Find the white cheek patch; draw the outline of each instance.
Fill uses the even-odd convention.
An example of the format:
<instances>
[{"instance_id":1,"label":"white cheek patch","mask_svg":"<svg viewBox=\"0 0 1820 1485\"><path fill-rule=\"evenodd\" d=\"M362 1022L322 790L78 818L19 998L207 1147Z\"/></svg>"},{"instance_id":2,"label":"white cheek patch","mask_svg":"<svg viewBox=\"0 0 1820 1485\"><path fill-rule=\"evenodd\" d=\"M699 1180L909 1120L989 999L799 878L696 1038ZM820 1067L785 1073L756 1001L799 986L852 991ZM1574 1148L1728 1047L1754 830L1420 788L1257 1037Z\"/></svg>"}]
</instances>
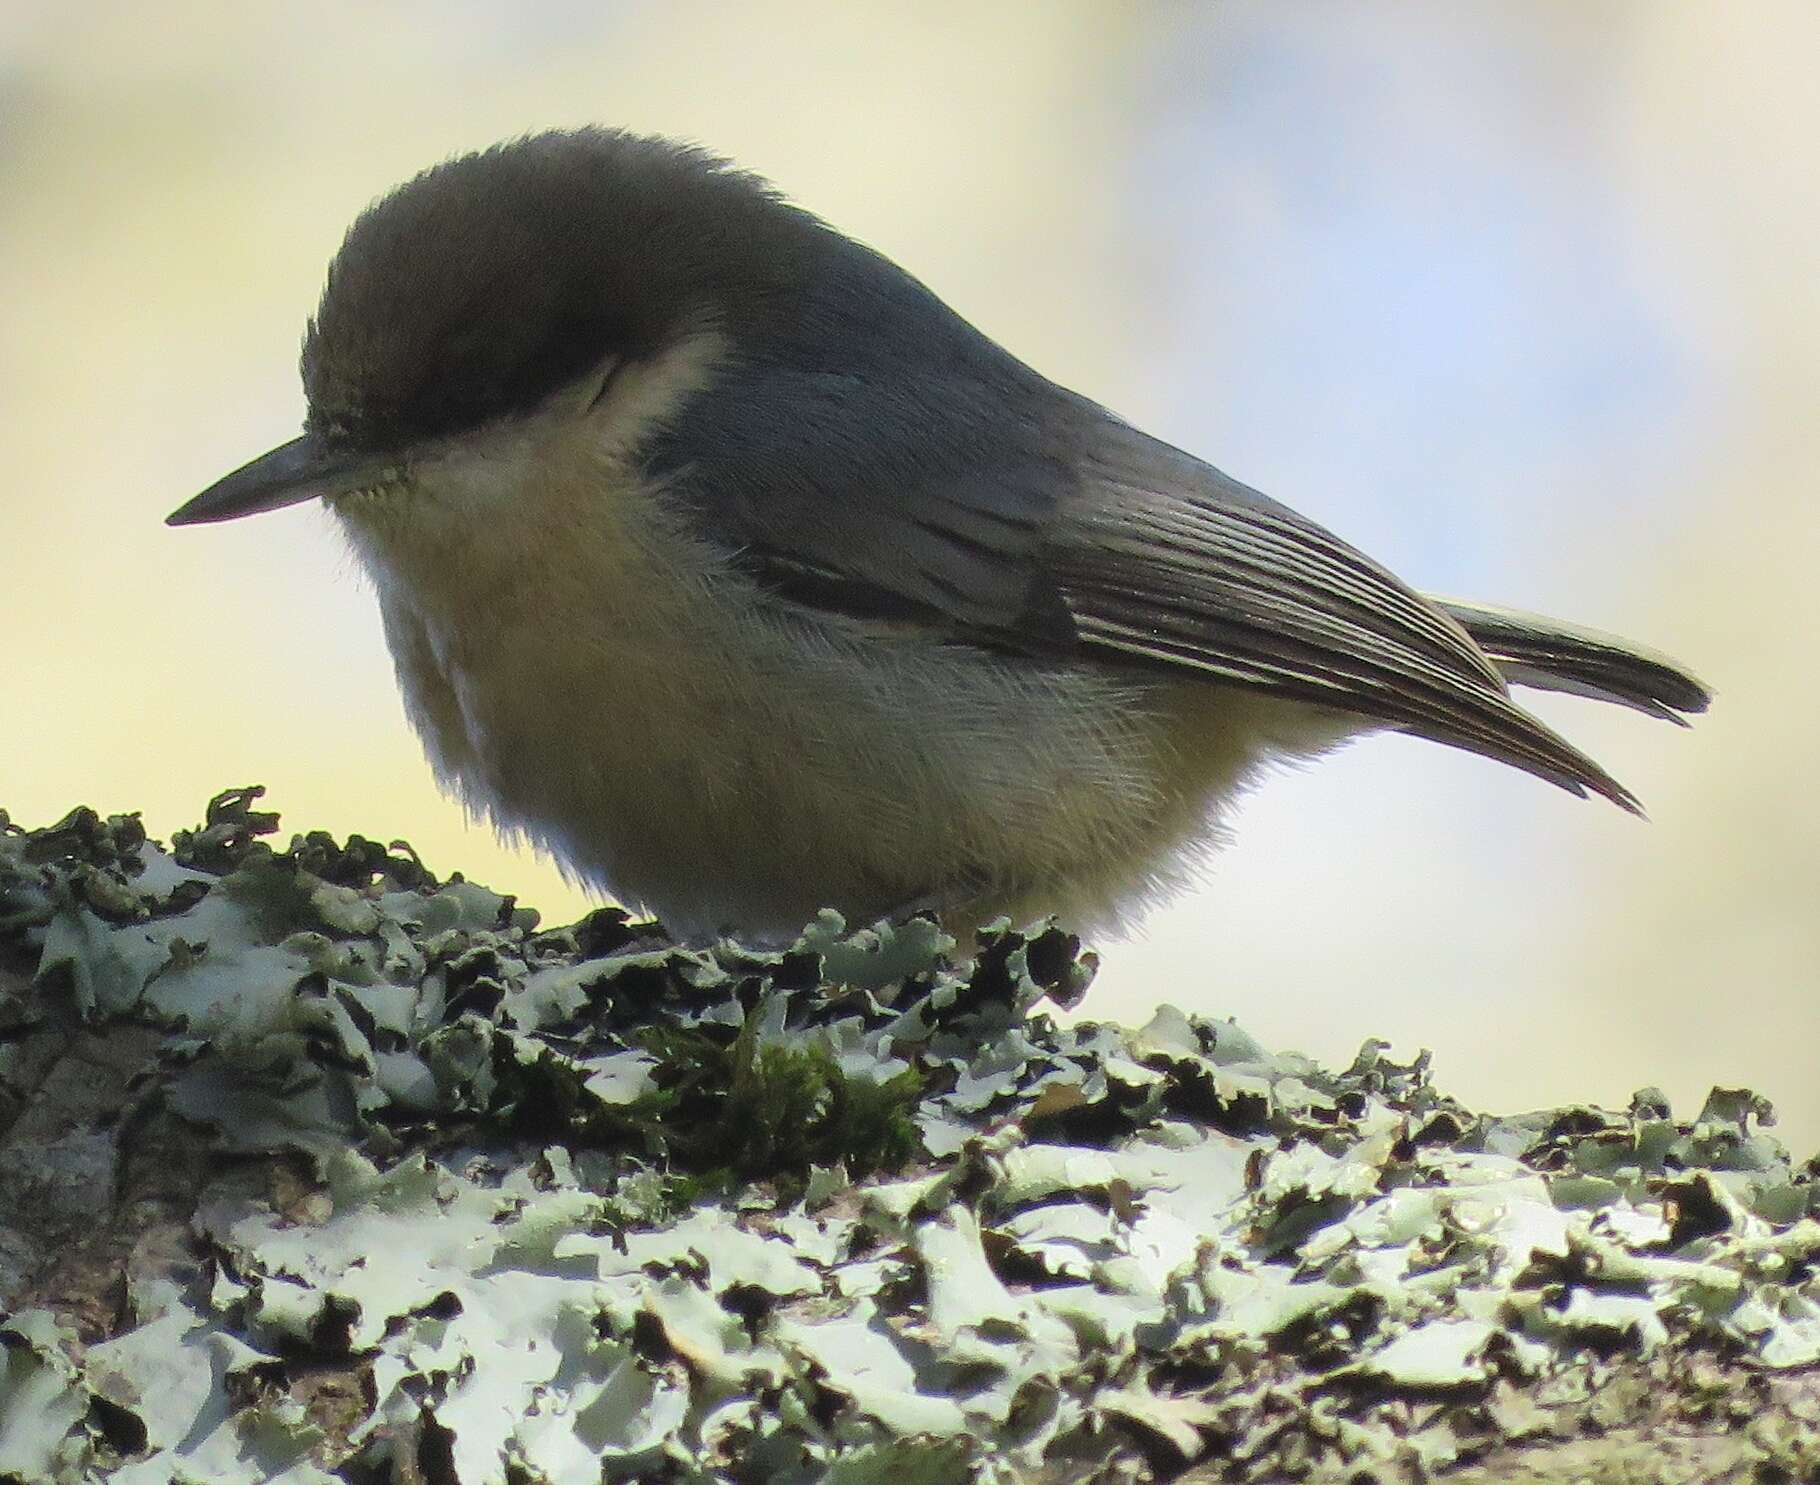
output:
<instances>
[{"instance_id":1,"label":"white cheek patch","mask_svg":"<svg viewBox=\"0 0 1820 1485\"><path fill-rule=\"evenodd\" d=\"M384 489L339 497L331 503L354 551L380 590L439 622L454 622L473 603L475 590L532 583L549 565L577 558L576 542L583 539L600 581L632 559L649 519L627 520L627 506L643 489L637 457L666 419L709 386L731 350L726 337L704 320L646 361L604 362L552 396L534 412L413 450L400 482Z\"/></svg>"},{"instance_id":2,"label":"white cheek patch","mask_svg":"<svg viewBox=\"0 0 1820 1485\"><path fill-rule=\"evenodd\" d=\"M492 426L422 453L411 468L411 484L420 498L411 521L482 530L521 503L536 502L556 463L568 474L578 460L599 461L603 484L615 483L614 475L686 401L706 388L729 353L725 336L707 327L686 332L653 358L631 362L612 357L548 399L535 413Z\"/></svg>"},{"instance_id":3,"label":"white cheek patch","mask_svg":"<svg viewBox=\"0 0 1820 1485\"><path fill-rule=\"evenodd\" d=\"M516 421L475 434L418 461L411 472L415 502L410 518L450 526L487 521L513 507L538 465L537 451L545 439L530 422Z\"/></svg>"},{"instance_id":4,"label":"white cheek patch","mask_svg":"<svg viewBox=\"0 0 1820 1485\"><path fill-rule=\"evenodd\" d=\"M558 397L586 398L571 426L585 427L588 440L602 454L622 457L632 454L691 398L706 389L718 368L729 358L730 346L725 336L704 320L675 338L656 357L599 367L578 385Z\"/></svg>"}]
</instances>

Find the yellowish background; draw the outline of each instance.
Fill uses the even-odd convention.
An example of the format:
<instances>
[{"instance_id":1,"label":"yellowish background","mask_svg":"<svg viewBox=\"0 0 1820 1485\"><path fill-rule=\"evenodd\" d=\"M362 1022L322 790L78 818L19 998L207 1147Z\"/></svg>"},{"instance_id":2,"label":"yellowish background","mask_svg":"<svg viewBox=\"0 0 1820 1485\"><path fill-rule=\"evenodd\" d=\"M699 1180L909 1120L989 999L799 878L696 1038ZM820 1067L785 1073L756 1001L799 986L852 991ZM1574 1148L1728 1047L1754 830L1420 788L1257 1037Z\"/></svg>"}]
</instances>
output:
<instances>
[{"instance_id":1,"label":"yellowish background","mask_svg":"<svg viewBox=\"0 0 1820 1485\"><path fill-rule=\"evenodd\" d=\"M1565 699L1541 706L1647 799L1648 827L1481 762L1401 739L1375 740L1256 795L1208 886L1108 951L1091 1012L1136 1021L1159 999L1237 1017L1267 1040L1343 1060L1367 1033L1435 1048L1444 1085L1506 1109L1664 1085L1687 1113L1711 1082L1749 1083L1776 1098L1800 1153L1820 1145L1815 662L1820 386L1819 10L1808 0L1702 3L978 3L138 4L8 0L0 24L0 800L21 822L44 823L77 802L142 810L156 834L194 821L211 790L258 779L290 823L410 838L438 868L459 867L562 918L585 907L545 863L499 848L436 794L396 703L372 605L319 510L178 533L159 518L216 475L295 431L297 340L343 226L368 199L438 157L540 126L598 121L693 137L733 155L902 262L1035 365L1331 524L1425 587L1553 609L1683 654L1721 690L1716 712L1689 734Z\"/></svg>"}]
</instances>

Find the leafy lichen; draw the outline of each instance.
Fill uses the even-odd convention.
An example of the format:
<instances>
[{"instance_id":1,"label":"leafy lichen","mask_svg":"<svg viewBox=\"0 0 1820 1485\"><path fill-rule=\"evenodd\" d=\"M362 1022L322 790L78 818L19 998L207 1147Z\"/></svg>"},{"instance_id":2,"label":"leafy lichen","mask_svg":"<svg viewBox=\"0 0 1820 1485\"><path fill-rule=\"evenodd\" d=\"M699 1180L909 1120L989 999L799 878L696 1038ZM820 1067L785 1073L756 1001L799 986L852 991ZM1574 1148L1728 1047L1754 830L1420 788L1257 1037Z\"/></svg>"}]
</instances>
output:
<instances>
[{"instance_id":1,"label":"leafy lichen","mask_svg":"<svg viewBox=\"0 0 1820 1485\"><path fill-rule=\"evenodd\" d=\"M1162 1009L1142 1028L1053 1020L1045 1007L1081 998L1094 961L1056 925L990 928L967 958L927 919L854 931L827 914L790 947L677 943L611 909L564 928L458 877L440 880L406 848L310 833L274 850L276 818L239 789L165 852L130 817L80 810L40 832L0 824L0 1106L11 1122L0 1166L0 1479L88 1482L431 1479L441 1482L1058 1480L1803 1479L1820 1469L1810 1368L1820 1367L1820 1205L1811 1168L1791 1165L1754 1094L1720 1089L1687 1121L1647 1089L1628 1107L1497 1117L1467 1109L1375 1042L1342 1072L1266 1050L1235 1026Z\"/></svg>"}]
</instances>

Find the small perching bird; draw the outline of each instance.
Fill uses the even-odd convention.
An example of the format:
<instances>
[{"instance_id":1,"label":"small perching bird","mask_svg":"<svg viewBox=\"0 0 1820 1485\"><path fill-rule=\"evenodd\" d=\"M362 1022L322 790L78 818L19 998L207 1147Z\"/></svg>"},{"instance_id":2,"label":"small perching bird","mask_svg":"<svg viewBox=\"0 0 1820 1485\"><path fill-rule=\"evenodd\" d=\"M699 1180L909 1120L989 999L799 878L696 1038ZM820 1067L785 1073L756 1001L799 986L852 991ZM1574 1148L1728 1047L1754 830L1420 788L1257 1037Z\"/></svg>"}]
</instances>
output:
<instances>
[{"instance_id":1,"label":"small perching bird","mask_svg":"<svg viewBox=\"0 0 1820 1485\"><path fill-rule=\"evenodd\" d=\"M1115 917L1180 882L1216 829L1219 806L1271 759L1313 755L1353 736L1388 727L1464 748L1636 811L1635 799L1597 764L1512 701L1506 682L1579 692L1673 719L1707 705L1707 691L1679 666L1618 639L1523 613L1425 598L1317 524L1040 376L972 327L906 272L718 158L662 139L592 129L532 136L434 166L371 207L349 229L304 342L305 433L212 486L169 517L174 524L220 520L321 497L340 520L374 584L407 710L441 782L507 832L523 832L581 879L656 911L673 927L788 935L826 904L857 920L931 905L968 920L1059 911L1082 923Z\"/></svg>"}]
</instances>

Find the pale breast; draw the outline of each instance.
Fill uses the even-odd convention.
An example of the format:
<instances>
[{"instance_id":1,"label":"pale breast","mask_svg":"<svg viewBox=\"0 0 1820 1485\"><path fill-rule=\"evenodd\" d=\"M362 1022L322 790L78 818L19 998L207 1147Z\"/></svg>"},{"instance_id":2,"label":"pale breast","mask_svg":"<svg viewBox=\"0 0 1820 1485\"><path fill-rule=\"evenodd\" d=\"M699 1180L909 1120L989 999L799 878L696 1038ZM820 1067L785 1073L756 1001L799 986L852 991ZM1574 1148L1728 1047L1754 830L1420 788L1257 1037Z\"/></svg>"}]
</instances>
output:
<instances>
[{"instance_id":1,"label":"pale breast","mask_svg":"<svg viewBox=\"0 0 1820 1485\"><path fill-rule=\"evenodd\" d=\"M1267 755L1294 747L1277 704L1204 685L1085 665L1047 664L811 613L762 594L674 519L658 491L640 485L625 454L637 439L560 407L420 466L407 489L335 507L375 585L408 713L442 782L504 830L525 835L579 877L692 932L729 927L786 937L826 905L859 919L926 904L971 918L1056 911L1102 920L1177 883L1207 834L1207 812ZM662 411L662 386L688 386L702 371L685 357L654 382L633 377L613 393L642 420Z\"/></svg>"}]
</instances>

